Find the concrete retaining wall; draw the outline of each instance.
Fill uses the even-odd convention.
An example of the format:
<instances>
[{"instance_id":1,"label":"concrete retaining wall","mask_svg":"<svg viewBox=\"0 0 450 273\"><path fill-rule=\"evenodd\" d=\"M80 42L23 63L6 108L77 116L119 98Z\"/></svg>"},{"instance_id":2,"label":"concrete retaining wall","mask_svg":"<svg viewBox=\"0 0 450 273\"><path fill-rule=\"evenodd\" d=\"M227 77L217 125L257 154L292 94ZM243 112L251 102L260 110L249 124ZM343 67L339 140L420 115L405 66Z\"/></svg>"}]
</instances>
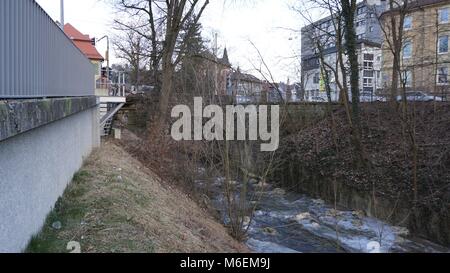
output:
<instances>
[{"instance_id":1,"label":"concrete retaining wall","mask_svg":"<svg viewBox=\"0 0 450 273\"><path fill-rule=\"evenodd\" d=\"M84 159L89 155L93 148L98 147L100 143L97 106L80 107L78 112L73 112L61 119L49 120L43 125L0 141L0 252L18 252L23 251L32 236L39 232L47 215L51 210L57 200L62 194L75 173L82 165ZM50 112L56 110L49 107ZM74 105L70 103L66 105Z\"/></svg>"}]
</instances>

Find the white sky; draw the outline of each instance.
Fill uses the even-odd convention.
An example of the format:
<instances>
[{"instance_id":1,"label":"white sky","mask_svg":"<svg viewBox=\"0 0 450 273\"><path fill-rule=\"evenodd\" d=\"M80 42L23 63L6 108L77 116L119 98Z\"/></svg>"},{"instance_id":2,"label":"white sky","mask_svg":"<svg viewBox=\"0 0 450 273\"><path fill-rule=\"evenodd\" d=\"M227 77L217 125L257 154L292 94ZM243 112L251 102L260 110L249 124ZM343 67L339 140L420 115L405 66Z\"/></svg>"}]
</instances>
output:
<instances>
[{"instance_id":1,"label":"white sky","mask_svg":"<svg viewBox=\"0 0 450 273\"><path fill-rule=\"evenodd\" d=\"M260 67L260 59L256 51L249 41L253 42L261 52L276 81L287 81L288 76L292 81L298 81L299 77L296 72L299 67L299 60L298 56L300 49L300 34L286 29L300 29L303 24L302 18L290 9L291 5L299 1L291 0L257 0L249 1L211 0L202 20L205 36L212 40L213 33L218 32L218 42L220 50L227 46L230 59L234 67L240 66L241 70L251 73L258 77L263 77L253 69L253 65ZM65 22L73 25L83 33L98 38L106 34L112 34L110 27L115 15L113 10L105 0L65 0ZM59 0L36 0L54 20L59 20ZM100 42L97 46L100 52L104 54L106 47L104 42ZM119 62L111 52L112 63Z\"/></svg>"}]
</instances>

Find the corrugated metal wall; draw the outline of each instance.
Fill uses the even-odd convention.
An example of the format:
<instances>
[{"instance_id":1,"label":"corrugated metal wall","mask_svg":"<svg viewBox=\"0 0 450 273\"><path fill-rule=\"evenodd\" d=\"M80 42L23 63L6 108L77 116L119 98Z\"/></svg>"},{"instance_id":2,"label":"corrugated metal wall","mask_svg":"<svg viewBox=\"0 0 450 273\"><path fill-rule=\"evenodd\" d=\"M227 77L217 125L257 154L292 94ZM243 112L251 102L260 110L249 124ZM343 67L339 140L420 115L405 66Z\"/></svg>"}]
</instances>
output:
<instances>
[{"instance_id":1,"label":"corrugated metal wall","mask_svg":"<svg viewBox=\"0 0 450 273\"><path fill-rule=\"evenodd\" d=\"M90 62L82 53L34 0L0 0L0 98L22 98L81 96L94 95L94 69Z\"/></svg>"}]
</instances>

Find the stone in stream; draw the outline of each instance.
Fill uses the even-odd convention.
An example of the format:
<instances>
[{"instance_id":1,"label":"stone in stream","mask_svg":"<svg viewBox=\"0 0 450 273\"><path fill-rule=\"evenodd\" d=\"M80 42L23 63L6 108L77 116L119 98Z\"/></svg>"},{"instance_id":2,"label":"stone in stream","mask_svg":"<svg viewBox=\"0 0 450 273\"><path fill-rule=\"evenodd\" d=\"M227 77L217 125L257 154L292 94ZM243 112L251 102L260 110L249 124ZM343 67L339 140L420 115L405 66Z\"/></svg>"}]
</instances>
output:
<instances>
[{"instance_id":1,"label":"stone in stream","mask_svg":"<svg viewBox=\"0 0 450 273\"><path fill-rule=\"evenodd\" d=\"M285 190L280 188L277 188L273 190L273 193L277 195L285 195L286 193L286 191Z\"/></svg>"},{"instance_id":2,"label":"stone in stream","mask_svg":"<svg viewBox=\"0 0 450 273\"><path fill-rule=\"evenodd\" d=\"M275 229L270 227L267 227L263 229L263 232L268 235L274 236L278 234L278 233Z\"/></svg>"},{"instance_id":3,"label":"stone in stream","mask_svg":"<svg viewBox=\"0 0 450 273\"><path fill-rule=\"evenodd\" d=\"M396 235L405 237L409 236L409 230L407 228L394 226L395 227L391 227L393 231Z\"/></svg>"},{"instance_id":4,"label":"stone in stream","mask_svg":"<svg viewBox=\"0 0 450 273\"><path fill-rule=\"evenodd\" d=\"M364 211L359 210L357 211L353 211L352 214L354 217L361 219L365 217L366 215Z\"/></svg>"},{"instance_id":5,"label":"stone in stream","mask_svg":"<svg viewBox=\"0 0 450 273\"><path fill-rule=\"evenodd\" d=\"M363 222L359 219L354 219L356 220L352 220L352 225L359 228L363 226Z\"/></svg>"},{"instance_id":6,"label":"stone in stream","mask_svg":"<svg viewBox=\"0 0 450 273\"><path fill-rule=\"evenodd\" d=\"M297 215L292 219L295 221L299 222L306 219L311 219L311 216L309 212L304 212L306 213L302 213Z\"/></svg>"},{"instance_id":7,"label":"stone in stream","mask_svg":"<svg viewBox=\"0 0 450 273\"><path fill-rule=\"evenodd\" d=\"M317 229L321 226L320 225L319 223L315 221L311 221L310 225L311 225L312 228Z\"/></svg>"},{"instance_id":8,"label":"stone in stream","mask_svg":"<svg viewBox=\"0 0 450 273\"><path fill-rule=\"evenodd\" d=\"M316 205L325 205L325 201L320 199L315 199L311 201Z\"/></svg>"},{"instance_id":9,"label":"stone in stream","mask_svg":"<svg viewBox=\"0 0 450 273\"><path fill-rule=\"evenodd\" d=\"M326 214L327 216L336 217L340 217L342 214L342 212L338 210L334 209L331 209L327 211Z\"/></svg>"}]
</instances>

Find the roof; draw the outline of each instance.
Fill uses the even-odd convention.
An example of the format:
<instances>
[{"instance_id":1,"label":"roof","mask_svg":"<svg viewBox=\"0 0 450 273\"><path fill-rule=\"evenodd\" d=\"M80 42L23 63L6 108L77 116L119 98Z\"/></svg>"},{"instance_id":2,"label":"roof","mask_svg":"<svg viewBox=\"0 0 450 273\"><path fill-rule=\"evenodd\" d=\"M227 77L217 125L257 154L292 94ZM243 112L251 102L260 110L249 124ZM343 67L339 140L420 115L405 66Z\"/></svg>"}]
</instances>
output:
<instances>
[{"instance_id":1,"label":"roof","mask_svg":"<svg viewBox=\"0 0 450 273\"><path fill-rule=\"evenodd\" d=\"M248 82L261 83L261 80L254 76L250 74L242 73L238 71L236 71L231 74L231 80L234 81L244 81Z\"/></svg>"},{"instance_id":2,"label":"roof","mask_svg":"<svg viewBox=\"0 0 450 273\"><path fill-rule=\"evenodd\" d=\"M85 56L91 60L104 61L103 57L92 44L90 36L88 35L83 34L70 24L66 24L64 27L64 31L66 34L74 43L84 54Z\"/></svg>"},{"instance_id":3,"label":"roof","mask_svg":"<svg viewBox=\"0 0 450 273\"><path fill-rule=\"evenodd\" d=\"M200 58L226 67L231 68L231 65L228 59L228 56L225 49L224 55L222 58L218 58L212 53L208 51L207 50L201 53L195 54L191 56L193 57Z\"/></svg>"},{"instance_id":4,"label":"roof","mask_svg":"<svg viewBox=\"0 0 450 273\"><path fill-rule=\"evenodd\" d=\"M409 11L411 11L433 5L442 4L448 4L448 0L414 0L416 1L412 1L408 4L407 9ZM391 12L395 12L400 10L402 8L398 7L400 8L395 8L391 10L388 10L381 15L382 16Z\"/></svg>"},{"instance_id":5,"label":"roof","mask_svg":"<svg viewBox=\"0 0 450 273\"><path fill-rule=\"evenodd\" d=\"M423 7L436 4L448 4L448 0L418 0L410 3L410 7L408 8L413 9Z\"/></svg>"}]
</instances>

